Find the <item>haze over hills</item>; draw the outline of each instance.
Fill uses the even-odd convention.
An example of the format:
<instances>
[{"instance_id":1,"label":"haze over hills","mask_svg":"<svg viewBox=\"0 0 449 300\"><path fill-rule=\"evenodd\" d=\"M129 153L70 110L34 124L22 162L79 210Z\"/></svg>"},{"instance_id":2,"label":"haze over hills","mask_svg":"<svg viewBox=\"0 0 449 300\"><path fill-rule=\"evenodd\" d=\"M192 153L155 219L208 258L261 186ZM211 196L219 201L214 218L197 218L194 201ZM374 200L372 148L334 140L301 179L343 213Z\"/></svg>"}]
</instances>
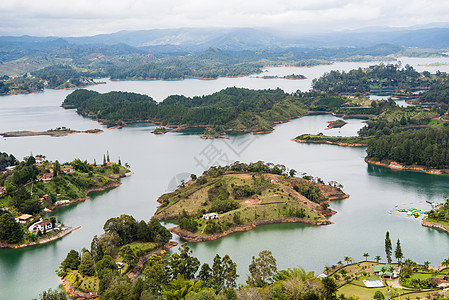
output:
<instances>
[{"instance_id":1,"label":"haze over hills","mask_svg":"<svg viewBox=\"0 0 449 300\"><path fill-rule=\"evenodd\" d=\"M350 32L340 32L304 37L295 37L287 36L282 33L264 29L242 28L180 28L178 29L159 29L132 31L127 31L83 37L38 37L26 36L16 37L6 36L0 37L0 48L22 47L26 49L42 49L75 45L88 45L92 46L125 44L132 47L142 48L149 50L162 48L171 52L182 51L194 52L201 51L212 47L230 51L253 50L278 50L292 48L312 48L353 47L367 47L383 43L408 47L433 48L449 48L449 28L435 28L392 30L386 28L382 31Z\"/></svg>"}]
</instances>

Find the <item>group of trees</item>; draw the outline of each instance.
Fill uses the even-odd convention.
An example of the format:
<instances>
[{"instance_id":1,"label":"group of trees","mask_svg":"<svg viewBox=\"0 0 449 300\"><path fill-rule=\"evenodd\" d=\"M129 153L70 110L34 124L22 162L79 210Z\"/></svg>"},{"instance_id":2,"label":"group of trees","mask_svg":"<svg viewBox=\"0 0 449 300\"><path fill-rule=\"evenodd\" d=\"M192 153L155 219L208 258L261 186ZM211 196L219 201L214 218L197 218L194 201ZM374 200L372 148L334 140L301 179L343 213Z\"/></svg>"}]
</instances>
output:
<instances>
[{"instance_id":1,"label":"group of trees","mask_svg":"<svg viewBox=\"0 0 449 300\"><path fill-rule=\"evenodd\" d=\"M245 299L255 296L282 299L290 299L294 294L296 299L334 299L337 287L334 280L330 278L320 280L315 277L313 272L306 272L301 268L296 268L278 271L276 261L271 252L267 250L260 252L258 256L253 258L249 266L249 274L247 280L247 285L237 289L237 264L227 255L221 256L217 254L213 259L212 264L202 263L192 253L186 243L179 248L179 253L163 256L154 255L149 258L143 272L144 276L132 281L125 274L118 271L112 256L106 255L96 263L89 257L89 251L84 249L81 256L75 250L71 250L61 265L61 269L70 270L77 270L86 275L91 272L99 277L99 293L101 299L129 299L133 300L158 299Z\"/></svg>"},{"instance_id":2,"label":"group of trees","mask_svg":"<svg viewBox=\"0 0 449 300\"><path fill-rule=\"evenodd\" d=\"M0 209L0 242L4 242L8 243L13 244L17 243L21 241L24 235L24 231L22 227L19 223L15 221L14 216L9 212Z\"/></svg>"},{"instance_id":3,"label":"group of trees","mask_svg":"<svg viewBox=\"0 0 449 300\"><path fill-rule=\"evenodd\" d=\"M222 90L211 95L193 97L177 96L170 96L160 103L156 103L151 97L134 93L114 92L103 94L78 90L68 95L63 104L66 107L76 107L79 113L93 115L111 124L119 124L123 122L142 120L150 120L163 123L165 125L201 125L220 126L225 129L235 129L261 131L271 129L272 122L285 121L306 112L300 99L290 96L280 89L272 90L253 90L233 87Z\"/></svg>"},{"instance_id":4,"label":"group of trees","mask_svg":"<svg viewBox=\"0 0 449 300\"><path fill-rule=\"evenodd\" d=\"M8 155L6 152L0 152L0 172L5 171L7 167L13 166L17 164L18 163L15 157L11 154Z\"/></svg>"},{"instance_id":5,"label":"group of trees","mask_svg":"<svg viewBox=\"0 0 449 300\"><path fill-rule=\"evenodd\" d=\"M420 165L432 168L442 169L449 168L449 128L428 128L417 130L409 130L389 135L383 135L369 141L367 151L367 158L379 161L395 161L407 165Z\"/></svg>"},{"instance_id":6,"label":"group of trees","mask_svg":"<svg viewBox=\"0 0 449 300\"><path fill-rule=\"evenodd\" d=\"M361 68L352 70L348 72L332 71L326 73L318 79L314 79L312 83L314 88L321 91L340 93L365 93L369 92L374 88L388 88L411 91L413 88L429 86L431 82L430 78L414 70L411 66L407 65L403 68L397 64L380 64L364 69Z\"/></svg>"}]
</instances>

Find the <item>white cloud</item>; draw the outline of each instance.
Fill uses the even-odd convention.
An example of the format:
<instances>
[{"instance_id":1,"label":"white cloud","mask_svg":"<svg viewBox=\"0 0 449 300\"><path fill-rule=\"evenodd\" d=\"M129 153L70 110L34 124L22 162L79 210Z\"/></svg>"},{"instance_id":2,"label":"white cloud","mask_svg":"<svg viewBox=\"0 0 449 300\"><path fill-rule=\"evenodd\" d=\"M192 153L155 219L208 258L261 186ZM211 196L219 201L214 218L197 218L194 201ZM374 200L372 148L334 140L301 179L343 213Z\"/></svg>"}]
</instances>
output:
<instances>
[{"instance_id":1,"label":"white cloud","mask_svg":"<svg viewBox=\"0 0 449 300\"><path fill-rule=\"evenodd\" d=\"M91 35L126 30L190 27L268 27L305 32L327 31L377 26L397 26L402 27L437 22L446 22L449 18L449 6L445 0L428 1L424 0L313 0L274 0L270 1L262 0L173 0L169 1L141 0L33 0L16 0L12 1L0 1L0 35L17 35L26 34L44 36L48 35L69 36Z\"/></svg>"}]
</instances>

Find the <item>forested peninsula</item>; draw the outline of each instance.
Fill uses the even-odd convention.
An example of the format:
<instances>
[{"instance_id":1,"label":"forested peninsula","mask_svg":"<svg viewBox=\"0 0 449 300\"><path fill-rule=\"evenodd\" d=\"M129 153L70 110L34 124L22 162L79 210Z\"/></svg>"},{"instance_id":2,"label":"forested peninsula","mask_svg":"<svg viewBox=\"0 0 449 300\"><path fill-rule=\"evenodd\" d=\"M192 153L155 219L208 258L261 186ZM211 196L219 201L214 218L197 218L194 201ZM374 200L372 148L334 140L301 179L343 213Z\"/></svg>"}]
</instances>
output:
<instances>
[{"instance_id":1,"label":"forested peninsula","mask_svg":"<svg viewBox=\"0 0 449 300\"><path fill-rule=\"evenodd\" d=\"M156 217L161 220L176 220L179 226L169 230L190 242L198 242L217 239L234 232L250 230L259 225L282 223L303 223L315 225L324 225L332 223L324 217L336 213L328 208L328 200L339 199L350 197L341 190L342 186L335 181L325 184L322 179L306 175L301 178L295 177L296 171L292 169L288 170L284 165L260 162L247 164L238 162L224 167L212 167L204 172L202 176L198 177L192 173L191 181L184 183L174 192L162 195L158 200L161 204L156 213Z\"/></svg>"},{"instance_id":2,"label":"forested peninsula","mask_svg":"<svg viewBox=\"0 0 449 300\"><path fill-rule=\"evenodd\" d=\"M107 125L124 125L134 122L148 121L171 127L208 126L215 127L216 131L229 130L260 132L267 132L272 130L275 123L284 122L290 119L308 113L300 98L287 94L280 89L272 90L253 90L233 87L225 89L214 94L198 97L188 97L180 95L173 95L168 97L160 103L156 103L151 97L134 93L112 92L101 94L93 91L77 90L67 96L62 105L66 108L77 108L78 113L94 117Z\"/></svg>"}]
</instances>

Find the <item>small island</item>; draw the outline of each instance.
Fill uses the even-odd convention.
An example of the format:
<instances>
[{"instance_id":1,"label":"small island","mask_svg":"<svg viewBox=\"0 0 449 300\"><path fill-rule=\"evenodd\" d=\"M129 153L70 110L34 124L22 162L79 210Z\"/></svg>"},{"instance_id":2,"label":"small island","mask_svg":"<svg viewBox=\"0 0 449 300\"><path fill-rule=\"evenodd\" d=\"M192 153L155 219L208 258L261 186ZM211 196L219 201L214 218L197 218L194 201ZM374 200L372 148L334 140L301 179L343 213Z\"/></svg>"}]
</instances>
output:
<instances>
[{"instance_id":1,"label":"small island","mask_svg":"<svg viewBox=\"0 0 449 300\"><path fill-rule=\"evenodd\" d=\"M291 140L300 143L313 143L328 144L341 146L354 147L366 147L368 142L369 138L357 137L353 137L331 136L326 136L321 133L317 135L307 134L303 134Z\"/></svg>"},{"instance_id":2,"label":"small island","mask_svg":"<svg viewBox=\"0 0 449 300\"><path fill-rule=\"evenodd\" d=\"M291 74L289 75L282 76L272 75L268 75L260 77L258 76L255 78L270 79L284 79L295 80L299 80L306 79L306 77L304 75L300 74Z\"/></svg>"},{"instance_id":3,"label":"small island","mask_svg":"<svg viewBox=\"0 0 449 300\"><path fill-rule=\"evenodd\" d=\"M116 163L109 161L109 153L105 155L103 164L90 163L76 159L69 163L59 163L57 160L53 162L46 160L44 155L26 156L22 162L16 161L15 156L0 152L0 247L19 248L49 242L62 237L79 228L67 226L53 216L48 216L56 207L82 201L88 198L89 193L95 191L101 191L121 185L118 178L132 175L128 167L122 166L120 160Z\"/></svg>"},{"instance_id":4,"label":"small island","mask_svg":"<svg viewBox=\"0 0 449 300\"><path fill-rule=\"evenodd\" d=\"M55 137L61 137L76 133L83 133L92 134L101 133L104 131L100 129L93 129L81 131L75 130L69 129L71 128L61 127L56 127L58 128L48 130L46 131L15 131L0 133L0 136L7 137L21 137L36 136L45 135Z\"/></svg>"},{"instance_id":5,"label":"small island","mask_svg":"<svg viewBox=\"0 0 449 300\"><path fill-rule=\"evenodd\" d=\"M292 169L288 171L286 167L282 165L260 162L247 164L237 162L227 167L212 167L197 178L193 173L190 182L184 183L174 192L162 195L157 201L161 203L155 215L159 220L177 220L178 226L169 230L190 242L198 242L217 239L234 232L250 230L259 225L282 223L304 223L314 225L326 225L332 223L325 217L336 213L328 208L328 201L336 199L340 199L350 197L341 190L342 186L336 182L325 183L319 178L315 178L304 174L302 178L294 177L296 171Z\"/></svg>"},{"instance_id":6,"label":"small island","mask_svg":"<svg viewBox=\"0 0 449 300\"><path fill-rule=\"evenodd\" d=\"M339 128L340 128L347 124L348 123L341 119L337 119L339 120L331 121L327 121L328 125L326 129Z\"/></svg>"}]
</instances>

